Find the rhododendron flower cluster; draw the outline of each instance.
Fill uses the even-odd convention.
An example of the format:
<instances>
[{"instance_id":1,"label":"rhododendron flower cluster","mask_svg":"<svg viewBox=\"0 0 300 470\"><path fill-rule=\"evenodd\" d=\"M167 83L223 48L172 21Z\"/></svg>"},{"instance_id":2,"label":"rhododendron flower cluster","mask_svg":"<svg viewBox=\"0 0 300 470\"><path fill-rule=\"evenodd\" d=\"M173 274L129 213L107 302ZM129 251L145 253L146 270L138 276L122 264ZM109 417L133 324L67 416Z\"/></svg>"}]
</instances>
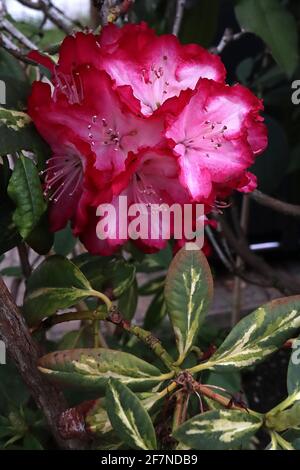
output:
<instances>
[{"instance_id":1,"label":"rhododendron flower cluster","mask_svg":"<svg viewBox=\"0 0 300 470\"><path fill-rule=\"evenodd\" d=\"M29 56L51 71L51 83L40 81L34 83L29 101L29 113L38 130L51 147L53 153L43 174L45 193L50 202L50 225L53 232L61 229L71 220L73 230L91 253L110 254L127 240L109 238L101 240L96 236L97 208L100 204L111 203L117 206L117 197L127 195L129 203L145 203L150 212L152 204L204 204L206 213L213 210L217 202L229 196L234 189L244 192L252 191L256 185L255 177L247 170L267 146L267 132L260 113L264 106L249 90L240 85L228 86L225 81L226 71L220 59L197 45L182 45L174 35L158 35L144 24L129 25L119 28L114 25L105 26L99 35L80 33L66 38L61 46L57 63L35 51ZM158 228L156 239L142 240L143 248L149 251L163 248L166 242L160 237Z\"/></svg>"}]
</instances>

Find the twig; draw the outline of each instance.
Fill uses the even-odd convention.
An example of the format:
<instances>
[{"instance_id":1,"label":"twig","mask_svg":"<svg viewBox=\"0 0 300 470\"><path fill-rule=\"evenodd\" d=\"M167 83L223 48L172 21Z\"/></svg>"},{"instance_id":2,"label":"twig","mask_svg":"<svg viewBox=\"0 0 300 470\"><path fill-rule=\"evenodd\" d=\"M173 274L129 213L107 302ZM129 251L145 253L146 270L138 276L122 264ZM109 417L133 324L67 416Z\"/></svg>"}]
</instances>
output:
<instances>
[{"instance_id":1,"label":"twig","mask_svg":"<svg viewBox=\"0 0 300 470\"><path fill-rule=\"evenodd\" d=\"M152 333L132 324L123 318L121 314L116 310L112 310L110 315L105 319L108 321L120 327L126 331L134 335L138 338L152 350L170 370L177 371L181 369L175 366L174 365L174 360L163 347L159 339L155 337Z\"/></svg>"},{"instance_id":2,"label":"twig","mask_svg":"<svg viewBox=\"0 0 300 470\"><path fill-rule=\"evenodd\" d=\"M237 238L226 220L224 216L219 216L218 219L221 224L223 233L232 249L243 259L243 261L260 273L263 277L269 280L272 286L280 291L285 295L292 295L299 294L300 290L300 283L290 276L282 273L277 274L271 266L261 258L252 252L249 247L247 242L244 237Z\"/></svg>"},{"instance_id":3,"label":"twig","mask_svg":"<svg viewBox=\"0 0 300 470\"><path fill-rule=\"evenodd\" d=\"M31 274L32 270L31 266L29 262L28 253L27 247L26 247L25 243L20 243L17 248L19 256L22 269L22 272L26 280L27 279L28 279Z\"/></svg>"},{"instance_id":4,"label":"twig","mask_svg":"<svg viewBox=\"0 0 300 470\"><path fill-rule=\"evenodd\" d=\"M110 5L110 1L108 0L93 0L94 6L99 12L100 22L101 26L104 26L108 24L109 9Z\"/></svg>"},{"instance_id":5,"label":"twig","mask_svg":"<svg viewBox=\"0 0 300 470\"><path fill-rule=\"evenodd\" d=\"M41 10L47 18L60 29L67 34L71 33L72 29L72 24L75 25L75 24L79 25L79 23L67 18L63 11L57 7L49 0L39 0L35 2L31 0L18 0L21 4L35 10Z\"/></svg>"},{"instance_id":6,"label":"twig","mask_svg":"<svg viewBox=\"0 0 300 470\"><path fill-rule=\"evenodd\" d=\"M172 32L175 36L178 36L180 29L184 12L186 0L177 0L176 5L176 10L174 22Z\"/></svg>"},{"instance_id":7,"label":"twig","mask_svg":"<svg viewBox=\"0 0 300 470\"><path fill-rule=\"evenodd\" d=\"M36 45L32 42L8 20L4 18L1 18L0 23L0 28L4 29L6 31L13 37L19 41L22 44L29 49L36 49Z\"/></svg>"},{"instance_id":8,"label":"twig","mask_svg":"<svg viewBox=\"0 0 300 470\"><path fill-rule=\"evenodd\" d=\"M300 217L300 205L296 205L284 202L275 198L269 196L265 194L258 190L256 190L249 196L258 203L273 210L281 213L288 216L296 217Z\"/></svg>"},{"instance_id":9,"label":"twig","mask_svg":"<svg viewBox=\"0 0 300 470\"><path fill-rule=\"evenodd\" d=\"M231 322L232 327L236 325L240 319L241 305L241 299L242 295L241 288L241 278L238 276L236 276L234 281L233 300L233 306ZM243 195L243 199L241 217L241 221L240 226L244 234L247 232L249 217L250 201L247 195ZM241 257L237 255L236 264L236 268L238 271L243 268L243 261Z\"/></svg>"},{"instance_id":10,"label":"twig","mask_svg":"<svg viewBox=\"0 0 300 470\"><path fill-rule=\"evenodd\" d=\"M257 280L253 279L244 273L244 270L235 266L233 260L229 259L223 251L213 232L209 226L205 226L205 232L209 240L216 252L224 266L229 270L229 272L239 277L246 282L250 284L256 285L267 288L272 287L271 283L264 282L263 280ZM223 241L227 244L227 240Z\"/></svg>"},{"instance_id":11,"label":"twig","mask_svg":"<svg viewBox=\"0 0 300 470\"><path fill-rule=\"evenodd\" d=\"M40 353L37 345L32 339L26 326L23 317L16 306L6 286L0 277L0 337L4 342L10 355L26 385L27 385L37 405L43 412L54 437L60 447L68 449L78 449L82 448L82 442L72 441L64 441L60 436L57 423L60 415L67 407L67 405L62 394L40 374L36 366Z\"/></svg>"},{"instance_id":12,"label":"twig","mask_svg":"<svg viewBox=\"0 0 300 470\"><path fill-rule=\"evenodd\" d=\"M176 393L176 402L173 419L173 431L174 431L179 427L186 421L188 404L189 402L189 395L186 390L182 389L177 392Z\"/></svg>"},{"instance_id":13,"label":"twig","mask_svg":"<svg viewBox=\"0 0 300 470\"><path fill-rule=\"evenodd\" d=\"M222 54L222 53L229 43L239 40L247 31L245 30L240 31L242 32L236 33L234 35L233 31L229 28L226 28L222 37L218 45L212 48L211 47L211 52L213 52L217 54Z\"/></svg>"},{"instance_id":14,"label":"twig","mask_svg":"<svg viewBox=\"0 0 300 470\"><path fill-rule=\"evenodd\" d=\"M26 53L19 48L9 37L3 33L0 33L0 46L1 46L8 52L13 56L19 60L27 64L32 64L32 60L31 62L26 56Z\"/></svg>"}]
</instances>

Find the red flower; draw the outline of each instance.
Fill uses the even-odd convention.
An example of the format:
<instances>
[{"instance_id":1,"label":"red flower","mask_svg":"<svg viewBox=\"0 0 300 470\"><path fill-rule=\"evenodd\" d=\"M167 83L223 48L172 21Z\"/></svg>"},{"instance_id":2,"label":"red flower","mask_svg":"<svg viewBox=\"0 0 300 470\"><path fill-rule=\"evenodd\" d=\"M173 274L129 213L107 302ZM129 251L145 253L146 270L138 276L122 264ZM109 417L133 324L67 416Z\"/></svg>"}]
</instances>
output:
<instances>
[{"instance_id":1,"label":"red flower","mask_svg":"<svg viewBox=\"0 0 300 470\"><path fill-rule=\"evenodd\" d=\"M218 194L218 187L242 190L247 193L249 185L245 183L246 170L254 163L254 157L266 149L267 139L265 126L261 124L259 113L263 108L262 103L247 89L239 85L232 87L209 80L202 79L198 82L197 87L189 101L178 116L169 120L166 135L170 140L175 152L178 156L181 169L181 183L188 188L193 199L199 201L215 199ZM249 178L249 184L253 190L253 178Z\"/></svg>"},{"instance_id":2,"label":"red flower","mask_svg":"<svg viewBox=\"0 0 300 470\"><path fill-rule=\"evenodd\" d=\"M59 230L71 219L75 235L79 236L89 251L94 253L111 254L127 240L115 232L114 224L109 225L106 239L102 241L95 229L104 230L97 209L100 204L110 204L117 209L117 221L124 215L119 210L119 199L126 195L128 204L144 203L149 219L154 204L190 204L204 203L206 212L213 207L216 199L225 198L235 189L246 192L254 189L256 180L247 170L267 145L266 129L259 114L263 108L261 102L248 90L238 85L230 88L225 83L225 69L219 58L196 45L181 45L176 37L171 35L158 36L143 23L139 25L127 25L121 28L111 25L104 28L100 35L79 33L65 39L60 49L58 64L35 51L29 56L47 67L52 72L51 83L34 82L27 109L40 133L52 148L53 154L44 173L45 193L50 202L50 226L53 231ZM149 239L137 242L146 251L163 248L166 242L161 227L152 221L149 226ZM174 227L170 227L170 234L173 235Z\"/></svg>"}]
</instances>

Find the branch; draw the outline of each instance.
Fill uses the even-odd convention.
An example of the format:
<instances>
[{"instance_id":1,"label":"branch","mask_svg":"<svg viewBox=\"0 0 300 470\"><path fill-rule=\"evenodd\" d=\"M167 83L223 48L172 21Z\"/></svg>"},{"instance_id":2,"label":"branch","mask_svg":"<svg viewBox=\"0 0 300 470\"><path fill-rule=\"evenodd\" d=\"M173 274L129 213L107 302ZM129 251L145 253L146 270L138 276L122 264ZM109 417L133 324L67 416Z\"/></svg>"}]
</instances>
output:
<instances>
[{"instance_id":1,"label":"branch","mask_svg":"<svg viewBox=\"0 0 300 470\"><path fill-rule=\"evenodd\" d=\"M230 28L226 28L222 37L219 43L216 47L211 48L211 52L213 52L220 55L222 53L229 43L239 40L247 31L245 30L240 31L242 32L236 33L234 34L232 30Z\"/></svg>"},{"instance_id":2,"label":"branch","mask_svg":"<svg viewBox=\"0 0 300 470\"><path fill-rule=\"evenodd\" d=\"M110 0L93 0L94 7L99 10L100 23L102 27L108 24L108 20L110 4Z\"/></svg>"},{"instance_id":3,"label":"branch","mask_svg":"<svg viewBox=\"0 0 300 470\"><path fill-rule=\"evenodd\" d=\"M224 253L219 243L214 235L213 230L208 226L205 227L205 232L213 248L216 252L224 266L228 269L229 272L245 281L250 284L256 285L267 288L272 287L271 282L267 283L261 280L254 279L245 274L244 269L237 267L236 266L233 259L229 258L227 254Z\"/></svg>"},{"instance_id":4,"label":"branch","mask_svg":"<svg viewBox=\"0 0 300 470\"><path fill-rule=\"evenodd\" d=\"M173 26L172 33L173 34L176 36L178 36L180 29L184 12L186 0L177 0L176 5L176 12Z\"/></svg>"},{"instance_id":5,"label":"branch","mask_svg":"<svg viewBox=\"0 0 300 470\"><path fill-rule=\"evenodd\" d=\"M21 4L35 10L39 10L43 12L45 16L48 19L59 28L67 34L70 34L72 30L72 25L79 25L79 23L67 18L63 11L61 10L52 3L51 0L39 0L35 2L31 0L18 0Z\"/></svg>"},{"instance_id":6,"label":"branch","mask_svg":"<svg viewBox=\"0 0 300 470\"><path fill-rule=\"evenodd\" d=\"M272 286L280 291L286 296L299 294L300 290L300 283L292 277L282 273L277 274L271 266L261 258L252 252L249 247L247 242L243 236L236 237L230 226L224 216L219 216L218 219L221 224L223 233L232 249L242 258L244 262L251 266L264 277L270 280Z\"/></svg>"},{"instance_id":7,"label":"branch","mask_svg":"<svg viewBox=\"0 0 300 470\"><path fill-rule=\"evenodd\" d=\"M33 62L28 59L27 60L26 53L19 48L8 36L2 33L0 33L0 46L1 46L8 52L17 59L20 60L26 64L32 64Z\"/></svg>"},{"instance_id":8,"label":"branch","mask_svg":"<svg viewBox=\"0 0 300 470\"><path fill-rule=\"evenodd\" d=\"M275 198L268 196L260 191L256 190L249 196L258 203L275 211L283 214L289 216L296 217L300 217L300 206L284 202Z\"/></svg>"},{"instance_id":9,"label":"branch","mask_svg":"<svg viewBox=\"0 0 300 470\"><path fill-rule=\"evenodd\" d=\"M30 277L32 269L29 261L27 246L26 247L25 243L22 243L17 247L23 274L25 278L26 279L28 279Z\"/></svg>"},{"instance_id":10,"label":"branch","mask_svg":"<svg viewBox=\"0 0 300 470\"><path fill-rule=\"evenodd\" d=\"M162 346L160 340L153 335L152 333L132 324L123 318L121 314L113 307L112 307L108 316L106 311L101 311L100 309L92 311L69 312L62 314L52 316L45 320L39 325L37 326L36 330L47 329L57 324L70 321L76 320L107 321L119 327L140 339L145 344L154 352L170 370L176 371L180 369L173 365L174 360L172 358Z\"/></svg>"},{"instance_id":11,"label":"branch","mask_svg":"<svg viewBox=\"0 0 300 470\"><path fill-rule=\"evenodd\" d=\"M64 441L59 434L58 425L58 419L61 413L68 407L61 392L48 382L39 372L36 365L40 355L38 347L31 337L21 314L15 304L6 286L0 277L0 336L3 340L12 359L25 383L28 387L37 405L43 412L54 437L58 445L63 448L69 449L82 448L82 443L73 441Z\"/></svg>"},{"instance_id":12,"label":"branch","mask_svg":"<svg viewBox=\"0 0 300 470\"><path fill-rule=\"evenodd\" d=\"M174 366L174 360L163 347L159 339L155 337L152 333L141 328L139 326L133 325L122 317L122 315L116 310L111 310L110 315L105 319L108 321L120 327L126 331L134 335L138 338L152 350L170 370L177 371L181 370L178 367Z\"/></svg>"}]
</instances>

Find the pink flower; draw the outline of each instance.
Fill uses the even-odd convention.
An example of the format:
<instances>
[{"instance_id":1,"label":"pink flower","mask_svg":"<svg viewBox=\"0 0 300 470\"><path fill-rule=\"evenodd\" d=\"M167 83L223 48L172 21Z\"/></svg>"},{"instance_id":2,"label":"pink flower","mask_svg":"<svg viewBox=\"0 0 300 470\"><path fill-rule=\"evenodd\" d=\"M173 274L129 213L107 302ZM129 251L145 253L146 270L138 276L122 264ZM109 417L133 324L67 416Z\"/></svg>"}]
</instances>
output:
<instances>
[{"instance_id":1,"label":"pink flower","mask_svg":"<svg viewBox=\"0 0 300 470\"><path fill-rule=\"evenodd\" d=\"M120 29L113 24L104 29L99 39L103 55L101 65L105 71L109 74L126 98L132 93L138 101L139 108L144 115L148 116L158 109L171 98L178 97L183 90L194 89L200 78L207 78L222 82L225 80L226 71L219 57L211 54L196 44L182 45L174 35L164 35L158 36L144 23L139 25L127 25Z\"/></svg>"},{"instance_id":2,"label":"pink flower","mask_svg":"<svg viewBox=\"0 0 300 470\"><path fill-rule=\"evenodd\" d=\"M58 79L57 73L54 79L55 87L53 92L48 84L35 82L32 89L32 94L29 100L29 113L43 137L51 144L56 135L52 131L53 127L62 126L73 131L82 140L89 144L96 157L95 168L106 171L119 172L124 170L124 163L130 151L136 152L141 148L157 144L163 139L163 120L160 116L147 119L136 116L120 99L118 94L114 91L111 80L105 72L99 71L89 65L79 67L73 71L72 78Z\"/></svg>"},{"instance_id":3,"label":"pink flower","mask_svg":"<svg viewBox=\"0 0 300 470\"><path fill-rule=\"evenodd\" d=\"M33 51L29 56L49 69L52 75L50 83L34 82L28 104L28 111L38 130L51 147L52 155L43 174L45 194L49 201L50 230L58 231L71 219L74 234L80 238L90 252L110 255L127 241L129 235L118 233L117 226L125 212L118 204L126 195L128 205L143 203L145 208L143 225L147 225L147 239L135 241L145 251L159 250L166 244L161 223L151 217L155 205L191 204L194 209L197 202L204 203L206 213L214 207L216 201L227 197L235 190L246 192L252 191L256 185L256 178L247 171L267 144L266 129L260 113L263 109L262 103L247 89L238 85L231 87L225 85L225 69L219 58L196 45L181 45L176 37L171 35L159 36L145 24L127 25L121 28L111 25L104 27L100 35L78 33L65 39L60 49L57 65L48 57ZM106 217L107 229L103 225L96 209L102 204L111 204L115 209L115 218L111 215ZM170 225L170 236L174 235L174 220ZM134 218L130 214L127 221L129 225Z\"/></svg>"},{"instance_id":4,"label":"pink flower","mask_svg":"<svg viewBox=\"0 0 300 470\"><path fill-rule=\"evenodd\" d=\"M191 201L186 189L181 187L178 178L178 161L169 149L145 149L138 154L130 153L126 162L126 170L118 175L109 185L112 190L113 196L106 201L115 208L116 219L108 215L105 219L105 237L105 241L99 239L96 235L96 226L101 219L90 214L90 207L86 207L87 213L75 227L75 233L79 235L83 233L81 239L90 252L103 254L112 253L128 240L128 230L121 236L118 230L120 218L124 227L129 227L131 221L135 219L137 214L127 217L127 210L134 204L143 204L141 219L143 227L138 226L136 231L140 232L147 226L147 236L136 242L147 252L164 248L168 240L164 238L162 224L158 211L155 217L154 212L158 210L158 206L166 204L169 208L174 204L182 205ZM126 211L120 200L126 197ZM95 205L104 202L101 195ZM88 232L86 228L86 221L90 221ZM173 228L169 230L171 237Z\"/></svg>"},{"instance_id":5,"label":"pink flower","mask_svg":"<svg viewBox=\"0 0 300 470\"><path fill-rule=\"evenodd\" d=\"M198 82L197 87L189 101L178 116L169 120L165 136L170 139L170 144L178 156L181 169L181 183L188 188L193 199L200 201L214 200L218 193L218 187L234 189L234 187L247 193L248 186L245 182L246 170L254 163L254 157L265 150L267 143L266 129L259 114L263 107L261 102L247 89L239 85L231 87L211 80L202 79ZM254 189L252 176L249 180L250 187Z\"/></svg>"}]
</instances>

